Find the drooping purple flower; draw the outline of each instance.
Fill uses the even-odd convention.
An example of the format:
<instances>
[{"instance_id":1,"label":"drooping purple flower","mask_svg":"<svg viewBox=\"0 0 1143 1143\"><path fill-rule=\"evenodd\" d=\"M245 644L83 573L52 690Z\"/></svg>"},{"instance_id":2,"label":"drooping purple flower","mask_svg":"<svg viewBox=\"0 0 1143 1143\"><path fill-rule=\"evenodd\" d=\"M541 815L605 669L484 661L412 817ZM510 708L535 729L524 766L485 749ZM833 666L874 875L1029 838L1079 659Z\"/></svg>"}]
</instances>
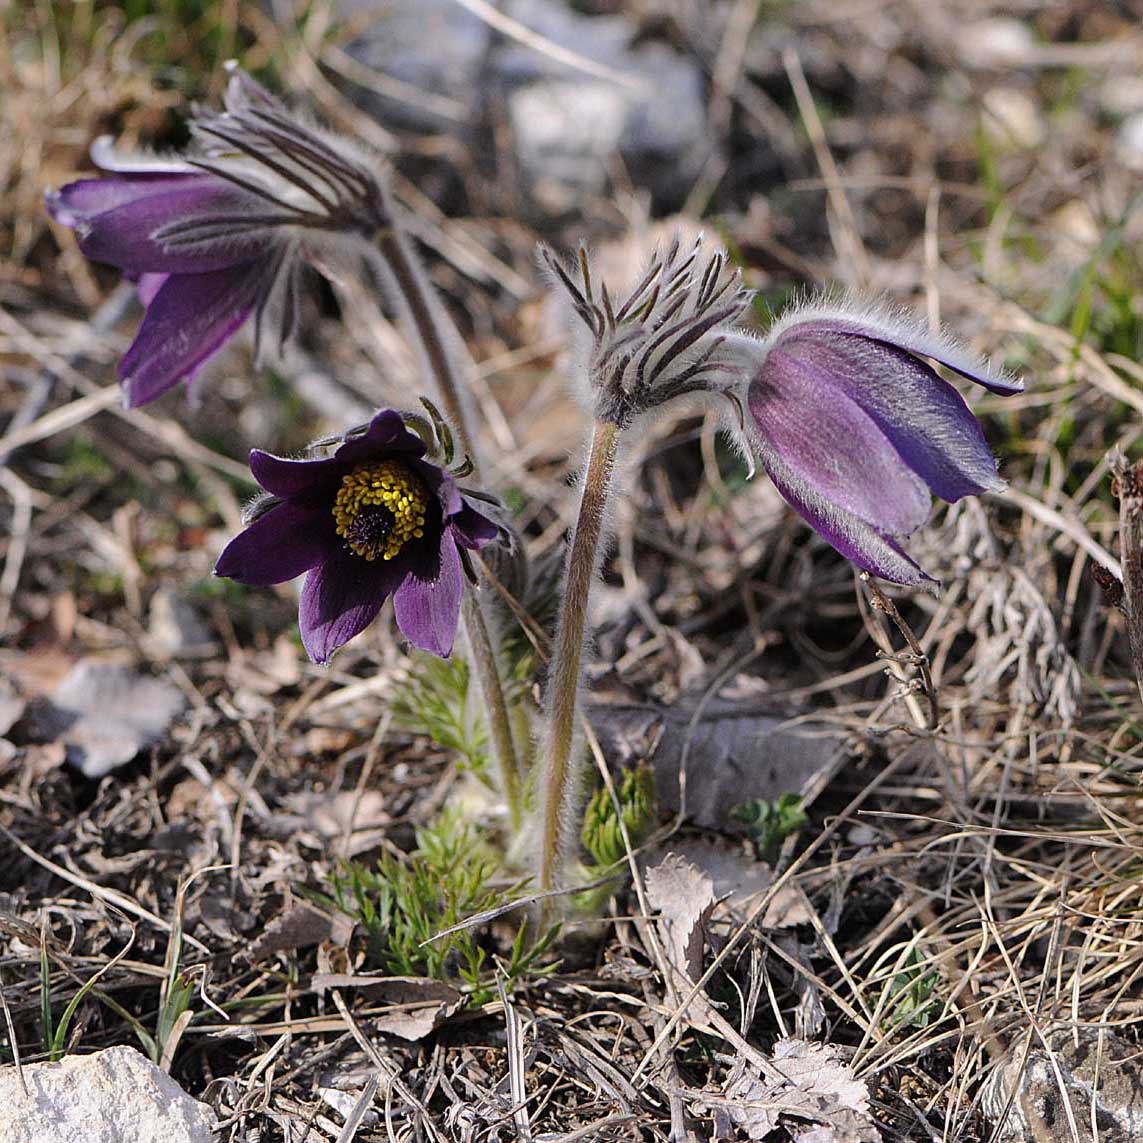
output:
<instances>
[{"instance_id":1,"label":"drooping purple flower","mask_svg":"<svg viewBox=\"0 0 1143 1143\"><path fill-rule=\"evenodd\" d=\"M146 315L119 369L128 405L143 405L193 374L253 316L257 347L279 346L290 337L296 324L298 277L302 263L317 256L324 263L340 260L347 242L390 224L387 202L369 159L346 140L295 118L278 100L233 65L222 114L200 109L190 123L192 143L184 156L118 155L105 138L97 142L91 155L108 176L76 181L46 195L47 207L56 220L76 230L82 251L93 260L110 263L138 281Z\"/></svg>"},{"instance_id":2,"label":"drooping purple flower","mask_svg":"<svg viewBox=\"0 0 1143 1143\"><path fill-rule=\"evenodd\" d=\"M864 570L894 582L913 585L931 579L901 547L898 539L914 532L929 516L932 494L948 501L1005 487L980 426L958 391L922 358L932 359L1000 395L1021 392L1022 382L989 366L947 338L930 336L908 316L881 308L821 302L799 307L778 321L763 342L756 343L746 389L749 434L760 460L781 494L832 546Z\"/></svg>"},{"instance_id":3,"label":"drooping purple flower","mask_svg":"<svg viewBox=\"0 0 1143 1143\"><path fill-rule=\"evenodd\" d=\"M256 503L247 527L225 547L214 572L245 584L271 585L307 574L298 609L302 641L312 660L320 664L372 622L389 596L394 596L396 622L411 644L444 658L450 654L455 639L465 577L459 549L479 549L497 537L497 525L474 506L447 469L425 458L426 446L396 411L382 410L362 432L347 437L329 457L287 460L256 449L250 455L251 472L270 496Z\"/></svg>"}]
</instances>

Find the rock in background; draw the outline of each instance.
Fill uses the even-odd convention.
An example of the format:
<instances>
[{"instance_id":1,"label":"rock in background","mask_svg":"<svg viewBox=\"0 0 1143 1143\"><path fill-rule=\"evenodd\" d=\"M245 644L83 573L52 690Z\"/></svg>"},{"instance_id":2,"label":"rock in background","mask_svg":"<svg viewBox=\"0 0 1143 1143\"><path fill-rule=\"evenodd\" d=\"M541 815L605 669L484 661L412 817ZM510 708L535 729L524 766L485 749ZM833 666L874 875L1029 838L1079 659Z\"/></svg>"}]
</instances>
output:
<instances>
[{"instance_id":1,"label":"rock in background","mask_svg":"<svg viewBox=\"0 0 1143 1143\"><path fill-rule=\"evenodd\" d=\"M21 1073L13 1066L0 1068L0 1139L7 1143L211 1143L214 1117L210 1109L189 1096L164 1072L132 1048L119 1045L91 1055L69 1056L59 1062L24 1065Z\"/></svg>"},{"instance_id":2,"label":"rock in background","mask_svg":"<svg viewBox=\"0 0 1143 1143\"><path fill-rule=\"evenodd\" d=\"M582 15L560 0L508 0L499 11L547 44L597 65L594 72L508 37L451 0L395 0L348 49L357 61L430 97L417 102L361 89L357 102L389 126L451 132L472 138L508 123L515 173L532 209L545 216L575 210L587 195L603 194L618 173L649 192L660 210L679 206L719 143L708 131L705 76L698 61L665 42L640 38L640 29L628 14ZM366 9L360 0L343 0L343 13L359 18ZM445 115L433 96L449 101Z\"/></svg>"}]
</instances>

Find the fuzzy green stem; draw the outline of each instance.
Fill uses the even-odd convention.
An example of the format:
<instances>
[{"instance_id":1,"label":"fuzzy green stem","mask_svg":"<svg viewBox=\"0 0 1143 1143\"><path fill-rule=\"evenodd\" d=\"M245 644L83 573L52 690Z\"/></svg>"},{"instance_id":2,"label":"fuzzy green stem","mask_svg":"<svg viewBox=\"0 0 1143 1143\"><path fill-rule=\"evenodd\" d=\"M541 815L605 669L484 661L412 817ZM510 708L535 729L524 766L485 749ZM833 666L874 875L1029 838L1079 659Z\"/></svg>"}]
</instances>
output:
<instances>
[{"instance_id":1,"label":"fuzzy green stem","mask_svg":"<svg viewBox=\"0 0 1143 1143\"><path fill-rule=\"evenodd\" d=\"M543 759L541 841L539 888L545 892L560 884L569 838L574 835L581 763L576 730L591 588L597 573L600 547L621 428L611 420L594 422L588 460L582 484L579 512L567 557L565 581L551 663L547 697L547 729Z\"/></svg>"},{"instance_id":2,"label":"fuzzy green stem","mask_svg":"<svg viewBox=\"0 0 1143 1143\"><path fill-rule=\"evenodd\" d=\"M472 662L487 714L493 758L497 769L501 788L507 803L512 832L519 831L522 816L521 780L509 709L504 692L498 660L480 603L470 591L463 596L463 615Z\"/></svg>"},{"instance_id":3,"label":"fuzzy green stem","mask_svg":"<svg viewBox=\"0 0 1143 1143\"><path fill-rule=\"evenodd\" d=\"M476 438L469 424L468 409L452 346L461 342L458 334L450 328L437 295L407 238L395 228L381 232L377 245L407 309L408 318L423 351L427 367L446 416L473 465L479 467ZM474 670L489 724L492 752L514 831L519 826L522 810L520 767L499 662L489 632L483 601L465 592L463 615Z\"/></svg>"}]
</instances>

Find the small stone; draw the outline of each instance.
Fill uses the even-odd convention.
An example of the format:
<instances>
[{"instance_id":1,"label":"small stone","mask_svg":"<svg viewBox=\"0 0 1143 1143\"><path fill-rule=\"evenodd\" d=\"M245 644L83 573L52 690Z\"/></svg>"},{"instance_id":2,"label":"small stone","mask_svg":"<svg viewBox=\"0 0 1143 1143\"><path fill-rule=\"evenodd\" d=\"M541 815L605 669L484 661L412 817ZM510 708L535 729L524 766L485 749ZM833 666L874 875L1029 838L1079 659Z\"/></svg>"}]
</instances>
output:
<instances>
[{"instance_id":1,"label":"small stone","mask_svg":"<svg viewBox=\"0 0 1143 1143\"><path fill-rule=\"evenodd\" d=\"M963 61L970 66L999 69L1010 66L1025 59L1035 46L1035 37L1031 27L1012 17L996 17L971 23L962 30L959 41L960 54Z\"/></svg>"},{"instance_id":2,"label":"small stone","mask_svg":"<svg viewBox=\"0 0 1143 1143\"><path fill-rule=\"evenodd\" d=\"M376 17L368 29L348 46L348 53L366 67L405 86L407 98L396 98L395 88L378 85L377 90L360 87L354 91L355 100L383 123L415 130L438 131L467 126L469 118L479 113L481 104L472 95L482 89L482 72L492 37L488 23L452 0L392 0L380 6L373 0L339 0L339 16L349 24L366 15Z\"/></svg>"},{"instance_id":3,"label":"small stone","mask_svg":"<svg viewBox=\"0 0 1143 1143\"><path fill-rule=\"evenodd\" d=\"M610 70L616 78L586 73L541 50L508 41L494 53L490 66L496 84L504 90L522 182L538 206L551 213L577 209L584 196L603 192L618 160L636 184L649 188L659 205L680 202L688 194L716 143L708 133L703 74L696 62L663 43L638 43L636 26L624 15L585 16L554 0L513 0L505 12L547 42Z\"/></svg>"},{"instance_id":4,"label":"small stone","mask_svg":"<svg viewBox=\"0 0 1143 1143\"><path fill-rule=\"evenodd\" d=\"M89 1055L70 1056L57 1063L37 1063L22 1067L23 1086L15 1066L0 1067L0 1139L7 1143L211 1143L214 1115L210 1108L189 1096L164 1072L131 1047L117 1046Z\"/></svg>"},{"instance_id":5,"label":"small stone","mask_svg":"<svg viewBox=\"0 0 1143 1143\"><path fill-rule=\"evenodd\" d=\"M1104 114L1117 119L1138 112L1143 112L1143 76L1124 74L1117 74L1108 78L1099 88L1099 105Z\"/></svg>"},{"instance_id":6,"label":"small stone","mask_svg":"<svg viewBox=\"0 0 1143 1143\"><path fill-rule=\"evenodd\" d=\"M982 1111L1000 1127L993 1137L1004 1143L1038 1143L1046 1139L1073 1140L1078 1143L1133 1143L1143 1137L1143 1081L1136 1047L1114 1033L1101 1027L1063 1028L1046 1032L1047 1051L1038 1035L1033 1036L1031 1050L1026 1039L1017 1040L986 1082L981 1095Z\"/></svg>"},{"instance_id":7,"label":"small stone","mask_svg":"<svg viewBox=\"0 0 1143 1143\"><path fill-rule=\"evenodd\" d=\"M171 590L161 589L153 595L149 609L148 634L152 651L161 658L206 658L218 649L208 627L191 604Z\"/></svg>"},{"instance_id":8,"label":"small stone","mask_svg":"<svg viewBox=\"0 0 1143 1143\"><path fill-rule=\"evenodd\" d=\"M987 92L983 100L986 127L993 139L1010 147L1026 150L1034 149L1044 143L1045 129L1038 105L1025 91L1011 87L996 87Z\"/></svg>"},{"instance_id":9,"label":"small stone","mask_svg":"<svg viewBox=\"0 0 1143 1143\"><path fill-rule=\"evenodd\" d=\"M1127 117L1121 124L1116 136L1116 153L1121 163L1126 167L1134 171L1143 171L1143 111Z\"/></svg>"}]
</instances>

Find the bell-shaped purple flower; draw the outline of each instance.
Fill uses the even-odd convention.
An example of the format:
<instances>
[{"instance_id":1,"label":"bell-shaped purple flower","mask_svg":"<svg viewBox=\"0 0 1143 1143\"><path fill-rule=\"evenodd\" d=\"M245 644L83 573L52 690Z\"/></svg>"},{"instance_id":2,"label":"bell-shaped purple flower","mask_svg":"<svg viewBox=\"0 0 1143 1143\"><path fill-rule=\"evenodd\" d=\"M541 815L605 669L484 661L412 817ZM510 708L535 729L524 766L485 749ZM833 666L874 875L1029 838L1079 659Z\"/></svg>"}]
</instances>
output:
<instances>
[{"instance_id":1,"label":"bell-shaped purple flower","mask_svg":"<svg viewBox=\"0 0 1143 1143\"><path fill-rule=\"evenodd\" d=\"M256 449L250 455L251 472L270 497L255 502L248 526L225 547L214 572L248 585L280 584L306 572L298 613L303 643L312 660L320 664L373 621L387 598L393 595L397 624L412 644L441 657L449 656L455 639L465 578L460 549L479 549L498 537L497 525L473 505L446 469L425 459L425 442L407 428L400 413L383 409L362 432L347 437L329 457L287 460Z\"/></svg>"},{"instance_id":2,"label":"bell-shaped purple flower","mask_svg":"<svg viewBox=\"0 0 1143 1143\"><path fill-rule=\"evenodd\" d=\"M913 532L929 517L932 493L948 502L1004 486L979 424L960 395L924 358L932 359L1000 395L1021 392L1022 381L993 369L945 337L932 337L906 315L880 308L822 302L803 305L778 321L763 342L755 343L746 391L749 434L763 466L783 496L829 544L864 570L893 582L915 585L931 578L902 549L897 539Z\"/></svg>"},{"instance_id":3,"label":"bell-shaped purple flower","mask_svg":"<svg viewBox=\"0 0 1143 1143\"><path fill-rule=\"evenodd\" d=\"M193 141L184 156L119 155L104 138L93 147L92 157L108 176L76 181L46 195L47 208L56 220L76 230L81 248L92 260L110 263L138 282L146 313L135 340L119 364L127 404L143 405L193 374L253 316L258 349L268 342L277 348L292 335L297 319L297 282L302 263L317 256L324 264L342 259L346 242L390 224L386 200L368 157L347 141L291 116L282 104L240 70L233 67L222 114L199 109L190 124Z\"/></svg>"}]
</instances>

